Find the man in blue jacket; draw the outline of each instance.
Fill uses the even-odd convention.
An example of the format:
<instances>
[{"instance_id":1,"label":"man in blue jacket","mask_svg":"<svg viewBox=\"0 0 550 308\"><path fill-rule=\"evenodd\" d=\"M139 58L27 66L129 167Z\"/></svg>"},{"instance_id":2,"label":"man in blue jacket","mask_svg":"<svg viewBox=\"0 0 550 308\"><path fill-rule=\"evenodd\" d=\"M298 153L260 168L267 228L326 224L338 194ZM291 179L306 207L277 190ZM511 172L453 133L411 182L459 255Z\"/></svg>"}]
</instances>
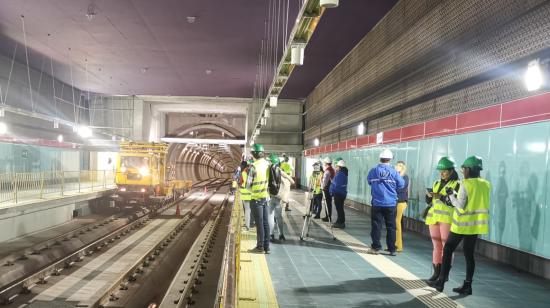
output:
<instances>
[{"instance_id":1,"label":"man in blue jacket","mask_svg":"<svg viewBox=\"0 0 550 308\"><path fill-rule=\"evenodd\" d=\"M380 243L381 229L384 222L387 230L386 241L389 252L391 256L395 256L396 247L395 246L396 226L395 224L397 199L397 189L404 187L404 180L394 168L390 165L390 161L394 158L392 153L389 149L384 149L379 156L381 163L369 171L368 178L368 183L371 187L372 202L371 219L371 224L372 228L371 232L372 244L367 253L372 254L377 254L382 247Z\"/></svg>"},{"instance_id":2,"label":"man in blue jacket","mask_svg":"<svg viewBox=\"0 0 550 308\"><path fill-rule=\"evenodd\" d=\"M329 189L330 195L334 196L335 205L338 216L336 222L331 226L334 228L345 228L345 221L344 202L346 198L347 194L348 170L343 159L339 158L336 161L336 174L332 182Z\"/></svg>"}]
</instances>

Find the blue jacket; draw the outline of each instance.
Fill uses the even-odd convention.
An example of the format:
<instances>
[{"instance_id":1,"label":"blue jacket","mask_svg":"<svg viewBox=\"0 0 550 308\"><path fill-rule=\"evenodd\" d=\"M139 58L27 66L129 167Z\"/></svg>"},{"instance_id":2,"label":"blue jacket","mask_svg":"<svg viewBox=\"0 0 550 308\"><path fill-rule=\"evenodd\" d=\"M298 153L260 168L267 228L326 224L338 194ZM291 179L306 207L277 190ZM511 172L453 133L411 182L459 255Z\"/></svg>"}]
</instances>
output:
<instances>
[{"instance_id":1,"label":"blue jacket","mask_svg":"<svg viewBox=\"0 0 550 308\"><path fill-rule=\"evenodd\" d=\"M346 167L342 167L336 174L331 183L329 190L330 195L337 195L346 198L347 194L348 173L348 169Z\"/></svg>"},{"instance_id":2,"label":"blue jacket","mask_svg":"<svg viewBox=\"0 0 550 308\"><path fill-rule=\"evenodd\" d=\"M403 179L395 169L388 164L380 164L370 170L367 178L368 182L371 187L372 203L373 206L390 207L396 206L398 198L397 197L397 189L403 188L405 183Z\"/></svg>"}]
</instances>

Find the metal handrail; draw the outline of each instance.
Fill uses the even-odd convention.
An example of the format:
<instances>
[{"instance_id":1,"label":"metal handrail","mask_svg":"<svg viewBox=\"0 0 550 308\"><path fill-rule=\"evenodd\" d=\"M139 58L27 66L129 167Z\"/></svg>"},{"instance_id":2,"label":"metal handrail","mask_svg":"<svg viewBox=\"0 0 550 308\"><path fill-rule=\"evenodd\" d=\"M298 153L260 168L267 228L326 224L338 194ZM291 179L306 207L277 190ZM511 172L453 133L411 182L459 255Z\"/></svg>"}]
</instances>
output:
<instances>
[{"instance_id":1,"label":"metal handrail","mask_svg":"<svg viewBox=\"0 0 550 308\"><path fill-rule=\"evenodd\" d=\"M26 201L62 196L68 193L80 193L84 191L88 191L101 190L114 187L115 175L115 171L105 170L82 170L78 171L50 171L32 172L10 173L0 173L0 206L6 206L6 204L17 204Z\"/></svg>"}]
</instances>

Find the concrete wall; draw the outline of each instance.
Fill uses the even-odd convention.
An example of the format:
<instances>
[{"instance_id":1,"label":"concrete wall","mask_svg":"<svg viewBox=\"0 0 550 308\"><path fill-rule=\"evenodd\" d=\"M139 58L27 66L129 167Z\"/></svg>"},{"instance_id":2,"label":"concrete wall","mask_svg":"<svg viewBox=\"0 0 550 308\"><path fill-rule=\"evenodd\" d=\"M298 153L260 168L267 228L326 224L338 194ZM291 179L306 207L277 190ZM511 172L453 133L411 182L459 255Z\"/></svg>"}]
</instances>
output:
<instances>
[{"instance_id":1,"label":"concrete wall","mask_svg":"<svg viewBox=\"0 0 550 308\"><path fill-rule=\"evenodd\" d=\"M94 202L99 202L95 200L109 193L103 192L94 192L73 197L69 197L23 205L0 209L0 242L4 242L42 230L54 227L61 224L72 221L75 209L79 216L84 215L89 215L91 212L90 204Z\"/></svg>"}]
</instances>

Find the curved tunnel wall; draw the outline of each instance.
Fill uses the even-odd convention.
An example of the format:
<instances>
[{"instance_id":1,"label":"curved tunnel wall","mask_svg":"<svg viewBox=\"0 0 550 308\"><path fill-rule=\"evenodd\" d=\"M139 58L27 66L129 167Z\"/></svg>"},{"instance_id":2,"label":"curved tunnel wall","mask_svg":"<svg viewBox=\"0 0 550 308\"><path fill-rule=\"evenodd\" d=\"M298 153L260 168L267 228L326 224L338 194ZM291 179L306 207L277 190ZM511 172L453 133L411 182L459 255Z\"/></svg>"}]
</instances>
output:
<instances>
[{"instance_id":1,"label":"curved tunnel wall","mask_svg":"<svg viewBox=\"0 0 550 308\"><path fill-rule=\"evenodd\" d=\"M173 144L169 147L168 154L168 162L176 167L176 178L180 179L198 181L214 178L230 178L236 168L239 167L242 151L239 145L227 145ZM187 136L192 131L200 131L200 138L210 139L219 139L222 131L227 138L235 138L237 133L228 128L216 123L202 123L198 125L189 126L178 129L177 136Z\"/></svg>"}]
</instances>

